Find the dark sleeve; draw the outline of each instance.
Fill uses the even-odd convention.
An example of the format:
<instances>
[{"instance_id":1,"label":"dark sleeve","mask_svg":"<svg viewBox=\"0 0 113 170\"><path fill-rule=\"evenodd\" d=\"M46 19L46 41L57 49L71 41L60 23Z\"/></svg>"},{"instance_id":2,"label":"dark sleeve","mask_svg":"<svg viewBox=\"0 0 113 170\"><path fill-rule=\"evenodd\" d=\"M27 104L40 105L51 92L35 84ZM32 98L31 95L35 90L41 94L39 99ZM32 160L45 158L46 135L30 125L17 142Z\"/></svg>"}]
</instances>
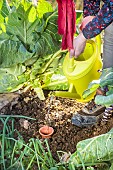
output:
<instances>
[{"instance_id":1,"label":"dark sleeve","mask_svg":"<svg viewBox=\"0 0 113 170\"><path fill-rule=\"evenodd\" d=\"M105 0L104 3L104 4L95 17L92 21L88 23L82 31L84 36L86 36L84 37L88 39L92 38L101 33L102 29L103 30L113 22L113 0Z\"/></svg>"},{"instance_id":2,"label":"dark sleeve","mask_svg":"<svg viewBox=\"0 0 113 170\"><path fill-rule=\"evenodd\" d=\"M94 16L99 12L100 8L100 0L84 0L83 9L83 11L84 17L91 15L89 16Z\"/></svg>"}]
</instances>

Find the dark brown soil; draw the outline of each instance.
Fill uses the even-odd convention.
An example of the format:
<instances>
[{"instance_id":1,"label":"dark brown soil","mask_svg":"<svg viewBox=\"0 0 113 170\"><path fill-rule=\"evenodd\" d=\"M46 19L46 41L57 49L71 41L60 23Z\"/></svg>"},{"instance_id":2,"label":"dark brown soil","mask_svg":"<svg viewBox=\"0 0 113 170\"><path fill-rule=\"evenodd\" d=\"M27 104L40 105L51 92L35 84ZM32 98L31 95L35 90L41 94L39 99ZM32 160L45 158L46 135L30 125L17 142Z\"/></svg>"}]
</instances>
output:
<instances>
[{"instance_id":1,"label":"dark brown soil","mask_svg":"<svg viewBox=\"0 0 113 170\"><path fill-rule=\"evenodd\" d=\"M2 112L4 112L4 114L8 114L21 115L28 116L34 118L36 118L36 122L35 120L29 120L27 121L23 119L16 119L15 127L20 133L26 141L33 137L33 138L37 138L41 139L41 137L38 131L40 127L46 124L47 124L51 125L54 129L54 133L50 139L48 140L53 156L57 159L56 155L56 151L64 151L73 153L76 149L76 145L79 141L95 136L108 132L113 126L113 118L112 118L106 123L100 122L99 121L97 125L90 126L86 128L81 128L77 127L71 123L71 119L73 114L74 113L82 108L84 105L74 100L61 98L54 98L50 106L50 98L47 96L45 101L40 101L36 96L34 99L34 93L30 92L28 92L20 96L18 103L16 104L12 107L8 106L4 108L3 108Z\"/></svg>"}]
</instances>

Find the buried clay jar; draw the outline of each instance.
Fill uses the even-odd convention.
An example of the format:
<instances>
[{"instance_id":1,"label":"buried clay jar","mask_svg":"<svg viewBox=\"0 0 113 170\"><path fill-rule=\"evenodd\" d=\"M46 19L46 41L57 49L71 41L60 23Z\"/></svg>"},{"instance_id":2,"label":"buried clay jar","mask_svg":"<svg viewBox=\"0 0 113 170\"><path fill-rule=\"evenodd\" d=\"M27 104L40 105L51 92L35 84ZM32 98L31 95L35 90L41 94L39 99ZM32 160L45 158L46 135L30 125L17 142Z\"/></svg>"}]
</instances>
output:
<instances>
[{"instance_id":1,"label":"buried clay jar","mask_svg":"<svg viewBox=\"0 0 113 170\"><path fill-rule=\"evenodd\" d=\"M51 138L51 136L54 132L54 129L51 127L46 125L42 127L39 129L39 132L43 139L44 138Z\"/></svg>"}]
</instances>

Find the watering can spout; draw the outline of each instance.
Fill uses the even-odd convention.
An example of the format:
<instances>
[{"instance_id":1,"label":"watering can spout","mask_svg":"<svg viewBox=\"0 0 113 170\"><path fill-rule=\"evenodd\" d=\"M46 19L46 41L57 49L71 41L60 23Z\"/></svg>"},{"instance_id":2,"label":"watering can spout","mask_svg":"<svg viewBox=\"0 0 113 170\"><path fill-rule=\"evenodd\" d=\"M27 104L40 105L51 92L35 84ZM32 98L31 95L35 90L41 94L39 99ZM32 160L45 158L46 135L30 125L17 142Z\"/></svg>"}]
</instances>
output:
<instances>
[{"instance_id":1,"label":"watering can spout","mask_svg":"<svg viewBox=\"0 0 113 170\"><path fill-rule=\"evenodd\" d=\"M68 61L68 65L69 63L67 70L68 68L68 72L71 73L73 72L75 68L75 63L74 65L75 61L74 63L74 57L70 58Z\"/></svg>"}]
</instances>

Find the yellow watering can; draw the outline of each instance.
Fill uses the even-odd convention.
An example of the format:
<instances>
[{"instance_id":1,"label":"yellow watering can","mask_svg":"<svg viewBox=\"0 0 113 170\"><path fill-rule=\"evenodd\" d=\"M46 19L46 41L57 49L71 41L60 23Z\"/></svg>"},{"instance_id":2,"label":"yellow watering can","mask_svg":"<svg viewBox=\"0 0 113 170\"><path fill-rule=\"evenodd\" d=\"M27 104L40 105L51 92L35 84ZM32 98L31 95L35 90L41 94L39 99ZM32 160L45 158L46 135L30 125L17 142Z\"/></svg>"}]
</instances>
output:
<instances>
[{"instance_id":1,"label":"yellow watering can","mask_svg":"<svg viewBox=\"0 0 113 170\"><path fill-rule=\"evenodd\" d=\"M55 96L64 97L75 99L81 102L87 102L93 99L95 94L96 93L94 93L87 98L85 99L83 99L82 95L83 93L87 88L89 84L92 80L96 80L99 79L101 73L97 71L101 69L102 69L102 62L100 54L101 54L101 39L99 34L95 39L87 41L85 49L83 53L76 59L74 57L72 58L69 57L69 53L67 53L63 63L63 70L64 74L67 78L70 86L68 92L62 91L57 91L55 92Z\"/></svg>"}]
</instances>

